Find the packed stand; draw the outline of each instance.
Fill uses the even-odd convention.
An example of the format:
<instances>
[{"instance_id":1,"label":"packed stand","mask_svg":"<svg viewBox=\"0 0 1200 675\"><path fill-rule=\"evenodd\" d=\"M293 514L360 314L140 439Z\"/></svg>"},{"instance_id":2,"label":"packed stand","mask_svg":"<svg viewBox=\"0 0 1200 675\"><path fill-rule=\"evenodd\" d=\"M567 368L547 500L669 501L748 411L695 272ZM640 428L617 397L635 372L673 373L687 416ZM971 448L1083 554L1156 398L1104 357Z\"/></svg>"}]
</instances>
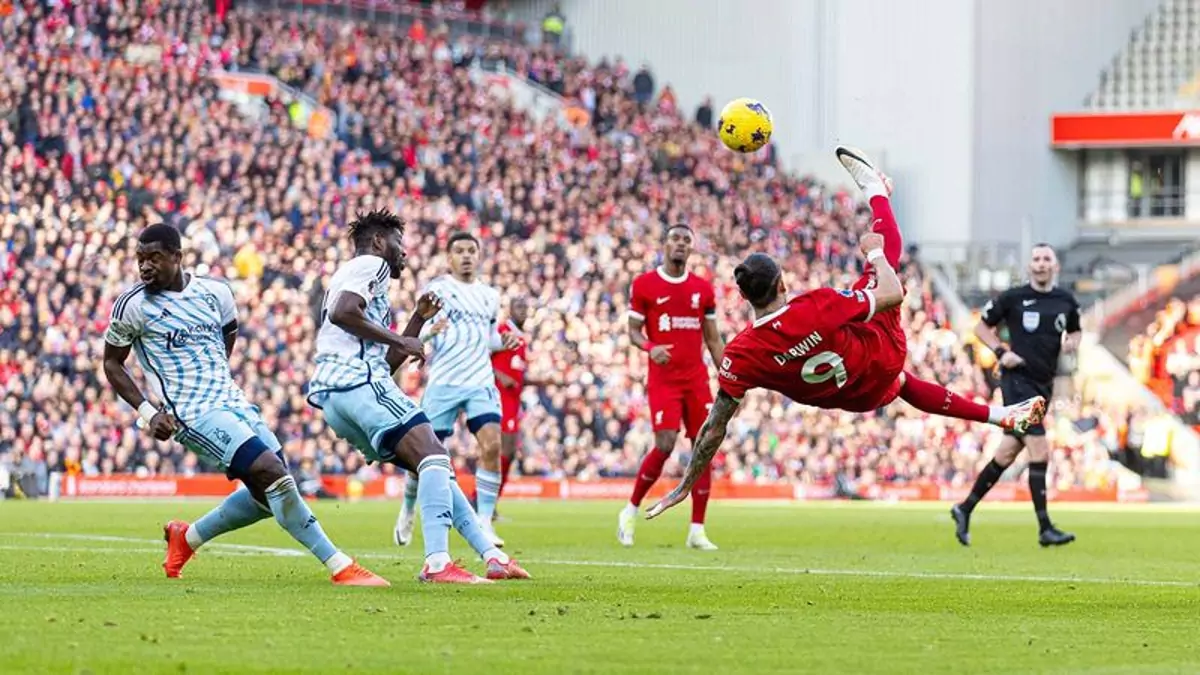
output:
<instances>
[{"instance_id":1,"label":"packed stand","mask_svg":"<svg viewBox=\"0 0 1200 675\"><path fill-rule=\"evenodd\" d=\"M1187 301L1177 298L1170 299L1141 334L1131 339L1128 358L1131 370L1139 380L1148 385L1185 421L1193 425L1200 425L1200 296Z\"/></svg>"},{"instance_id":2,"label":"packed stand","mask_svg":"<svg viewBox=\"0 0 1200 675\"><path fill-rule=\"evenodd\" d=\"M728 338L749 319L732 283L732 266L751 249L780 258L790 290L847 284L857 275L856 234L870 226L869 212L849 194L779 173L768 151L751 158L719 150L711 132L681 117L670 94L644 97L645 80L619 62L591 65L541 47L448 38L436 27L413 29L405 40L310 16L230 13L221 23L195 1L127 3L119 13L105 3L85 3L47 13L19 11L0 21L0 148L0 231L8 245L0 262L0 468L11 478L62 470L86 473L189 474L205 470L177 444L156 442L134 428L135 414L108 389L100 372L102 337L114 298L135 278L134 235L148 223L164 220L185 233L185 265L231 281L240 307L241 334L230 365L310 485L323 473L376 473L334 436L304 400L323 282L350 252L343 227L356 211L386 206L409 221L410 267L392 298L401 325L422 283L446 269L442 246L453 230L469 229L484 242L483 277L505 292L530 288L537 309L529 324L529 375L559 383L526 393L520 473L551 477L630 476L652 441L644 384L647 363L624 335L631 278L655 265L662 223L687 222L701 235L698 273L715 281L722 329ZM966 485L982 461L992 429L918 415L898 405L878 416L819 412L758 392L747 398L717 468L737 480L847 481L858 485L935 478ZM912 369L961 391L987 395L991 383L947 325L947 314L916 265L905 263ZM293 127L281 102L272 100L267 119L251 122L219 96L204 74L218 67L271 72L337 112L336 139L315 140ZM1121 421L1086 405L1074 404L1053 423L1059 486L1108 484ZM467 65L499 61L573 99L590 112L588 124L569 128L535 123L471 82ZM475 445L461 433L450 441L462 462L472 462ZM422 372L402 373L402 388L418 396ZM130 54L157 56L149 62L129 63Z\"/></svg>"}]
</instances>

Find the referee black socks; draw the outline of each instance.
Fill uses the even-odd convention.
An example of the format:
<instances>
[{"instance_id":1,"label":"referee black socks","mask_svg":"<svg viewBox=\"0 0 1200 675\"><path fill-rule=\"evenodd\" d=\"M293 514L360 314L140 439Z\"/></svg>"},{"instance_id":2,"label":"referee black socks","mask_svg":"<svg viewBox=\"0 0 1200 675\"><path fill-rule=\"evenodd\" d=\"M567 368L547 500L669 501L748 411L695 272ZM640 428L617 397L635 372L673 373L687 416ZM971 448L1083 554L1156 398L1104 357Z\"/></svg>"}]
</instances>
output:
<instances>
[{"instance_id":1,"label":"referee black socks","mask_svg":"<svg viewBox=\"0 0 1200 675\"><path fill-rule=\"evenodd\" d=\"M960 507L969 514L974 508L988 493L1003 474L1006 468L1000 465L993 458L980 473L977 478L970 493Z\"/></svg>"},{"instance_id":2,"label":"referee black socks","mask_svg":"<svg viewBox=\"0 0 1200 675\"><path fill-rule=\"evenodd\" d=\"M1032 500L1039 525L1039 530L1043 532L1053 527L1047 512L1046 477L1049 464L1045 461L1040 462L1030 462L1028 469L1028 482Z\"/></svg>"}]
</instances>

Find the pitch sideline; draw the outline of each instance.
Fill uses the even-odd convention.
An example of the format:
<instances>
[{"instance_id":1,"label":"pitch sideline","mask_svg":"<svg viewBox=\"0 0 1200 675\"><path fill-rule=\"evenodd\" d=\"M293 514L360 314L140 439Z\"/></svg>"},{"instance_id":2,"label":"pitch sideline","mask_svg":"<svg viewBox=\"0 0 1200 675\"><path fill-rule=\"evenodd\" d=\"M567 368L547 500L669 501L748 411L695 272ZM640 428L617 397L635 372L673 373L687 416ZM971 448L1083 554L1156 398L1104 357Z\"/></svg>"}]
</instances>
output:
<instances>
[{"instance_id":1,"label":"pitch sideline","mask_svg":"<svg viewBox=\"0 0 1200 675\"><path fill-rule=\"evenodd\" d=\"M967 581L1047 583L1118 584L1134 586L1200 588L1200 582L1170 580L989 574L852 569L835 569L765 566L734 566L618 561L531 559L526 562L533 565L651 569L704 572L729 572L756 574L773 573L777 574L846 577ZM115 554L124 553L159 553L163 551L161 539L66 533L0 533L0 539L8 537L158 545L154 547L115 547L84 549L66 546L0 545L0 550L62 552L90 551ZM308 553L297 549L212 542L204 546L204 553L226 555L267 555L283 557L308 557ZM387 553L369 552L355 556L361 559L400 560L405 557Z\"/></svg>"}]
</instances>

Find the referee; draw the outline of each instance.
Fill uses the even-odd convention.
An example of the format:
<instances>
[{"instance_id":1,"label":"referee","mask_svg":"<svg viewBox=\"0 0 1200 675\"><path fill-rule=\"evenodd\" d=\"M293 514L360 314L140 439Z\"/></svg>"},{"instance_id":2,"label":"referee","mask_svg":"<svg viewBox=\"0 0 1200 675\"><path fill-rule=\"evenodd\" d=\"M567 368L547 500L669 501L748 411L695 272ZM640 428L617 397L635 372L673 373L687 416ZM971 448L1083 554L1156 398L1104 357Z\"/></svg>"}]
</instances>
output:
<instances>
[{"instance_id":1,"label":"referee","mask_svg":"<svg viewBox=\"0 0 1200 675\"><path fill-rule=\"evenodd\" d=\"M1039 243L1033 247L1028 268L1030 283L1007 290L985 306L974 334L997 355L1001 370L1000 385L1005 406L1036 396L1041 396L1050 401L1060 355L1075 353L1081 338L1079 304L1072 294L1053 285L1060 267L1054 250L1049 244ZM969 522L973 510L1014 461L1023 448L1029 452L1028 477L1029 487L1040 530L1039 543L1042 547L1065 545L1075 540L1075 536L1055 528L1047 513L1046 479L1049 455L1044 425L1038 423L1020 435L1007 431L993 458L979 475L967 499L951 509L958 541L965 546L970 545ZM996 330L1002 325L1007 328L1010 344L1004 345Z\"/></svg>"}]
</instances>

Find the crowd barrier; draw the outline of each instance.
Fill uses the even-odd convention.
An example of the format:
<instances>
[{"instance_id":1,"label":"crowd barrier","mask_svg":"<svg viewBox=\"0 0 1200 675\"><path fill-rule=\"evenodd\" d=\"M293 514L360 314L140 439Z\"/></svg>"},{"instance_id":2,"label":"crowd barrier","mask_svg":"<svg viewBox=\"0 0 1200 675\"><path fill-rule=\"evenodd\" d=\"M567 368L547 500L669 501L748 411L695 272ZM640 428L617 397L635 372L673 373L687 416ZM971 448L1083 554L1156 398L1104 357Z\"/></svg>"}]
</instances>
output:
<instances>
[{"instance_id":1,"label":"crowd barrier","mask_svg":"<svg viewBox=\"0 0 1200 675\"><path fill-rule=\"evenodd\" d=\"M78 475L62 477L56 497L71 499L85 498L142 498L221 497L230 493L237 485L216 474L185 477L142 477L123 475L97 477ZM632 479L605 479L590 481L555 479L517 478L505 485L504 499L582 500L587 499L627 499L633 487ZM784 483L754 484L715 480L711 492L713 499L810 501L842 498L831 484L792 484ZM916 483L902 485L878 484L860 487L857 492L859 498L883 501L960 501L966 497L970 487L931 483ZM324 491L332 497L350 499L397 499L403 495L404 479L400 476L389 476L366 482L344 476L328 476L321 479ZM1128 489L1112 488L1048 490L1050 500L1061 502L1146 502L1150 496L1144 488ZM989 501L1029 501L1029 490L1023 483L1004 482L997 485L988 495ZM675 485L675 480L662 480L650 493L651 500L663 495ZM458 483L468 493L474 489L474 478L469 475L459 475Z\"/></svg>"}]
</instances>

